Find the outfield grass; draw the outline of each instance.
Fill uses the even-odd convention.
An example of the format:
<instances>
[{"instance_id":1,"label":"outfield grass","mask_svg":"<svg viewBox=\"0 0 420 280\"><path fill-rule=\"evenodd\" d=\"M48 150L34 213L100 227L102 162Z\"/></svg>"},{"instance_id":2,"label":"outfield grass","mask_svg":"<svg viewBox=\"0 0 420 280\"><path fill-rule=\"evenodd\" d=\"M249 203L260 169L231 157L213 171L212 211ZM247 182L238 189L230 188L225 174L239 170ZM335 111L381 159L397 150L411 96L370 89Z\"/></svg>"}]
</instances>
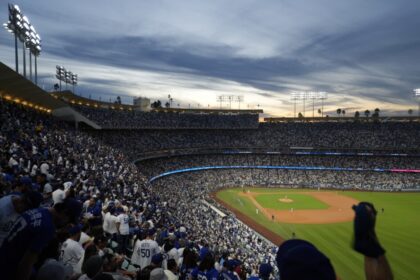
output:
<instances>
[{"instance_id":1,"label":"outfield grass","mask_svg":"<svg viewBox=\"0 0 420 280\"><path fill-rule=\"evenodd\" d=\"M384 213L379 212L377 220L377 233L382 244L387 251L387 255L396 279L420 279L420 221L419 217L420 209L420 193L395 193L361 192L340 191L339 193L359 200L372 202L378 210L384 208ZM297 237L307 240L313 243L330 258L339 277L344 280L364 279L363 262L363 257L352 250L350 246L353 232L351 222L321 225L287 224L270 221L263 216L255 214L255 207L249 199L241 197L237 194L241 189L227 189L218 193L217 197L286 239L290 238L292 231L296 233ZM297 194L304 190L294 190L277 189L288 196ZM274 189L258 189L254 191L263 192L273 192Z\"/></svg>"},{"instance_id":2,"label":"outfield grass","mask_svg":"<svg viewBox=\"0 0 420 280\"><path fill-rule=\"evenodd\" d=\"M255 197L256 201L261 205L266 208L278 210L288 210L292 208L296 210L311 209L327 209L328 205L320 201L309 195L303 194L293 193L289 193L285 193L273 194L260 194ZM293 202L285 203L279 202L279 199L286 198L293 200Z\"/></svg>"}]
</instances>

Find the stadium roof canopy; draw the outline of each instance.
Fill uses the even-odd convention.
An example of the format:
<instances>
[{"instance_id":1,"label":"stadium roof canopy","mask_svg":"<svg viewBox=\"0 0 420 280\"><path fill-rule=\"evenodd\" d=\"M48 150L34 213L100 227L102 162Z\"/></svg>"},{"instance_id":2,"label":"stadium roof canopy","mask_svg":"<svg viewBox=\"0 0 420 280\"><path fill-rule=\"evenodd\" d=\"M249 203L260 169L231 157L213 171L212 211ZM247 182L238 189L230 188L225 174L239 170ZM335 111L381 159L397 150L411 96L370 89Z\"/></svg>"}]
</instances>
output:
<instances>
[{"instance_id":1,"label":"stadium roof canopy","mask_svg":"<svg viewBox=\"0 0 420 280\"><path fill-rule=\"evenodd\" d=\"M100 129L100 126L89 120L78 112L73 109L64 102L53 97L39 87L4 64L0 62L0 97L35 109L49 113L58 118L68 121L75 122L76 126L80 121L96 129Z\"/></svg>"},{"instance_id":2,"label":"stadium roof canopy","mask_svg":"<svg viewBox=\"0 0 420 280\"><path fill-rule=\"evenodd\" d=\"M25 102L32 105L44 108L51 111L57 109L69 106L63 102L52 97L39 87L33 83L29 80L20 75L10 68L4 64L0 62L0 94L5 98L14 100L16 102Z\"/></svg>"}]
</instances>

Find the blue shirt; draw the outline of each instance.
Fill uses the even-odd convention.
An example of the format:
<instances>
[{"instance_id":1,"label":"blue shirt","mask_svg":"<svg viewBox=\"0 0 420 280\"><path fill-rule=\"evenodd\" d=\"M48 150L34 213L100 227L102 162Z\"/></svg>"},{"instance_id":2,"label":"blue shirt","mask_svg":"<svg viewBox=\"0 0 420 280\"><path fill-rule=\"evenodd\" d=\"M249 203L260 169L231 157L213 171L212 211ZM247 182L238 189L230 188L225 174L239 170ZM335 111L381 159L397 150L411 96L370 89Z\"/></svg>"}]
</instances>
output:
<instances>
[{"instance_id":1,"label":"blue shirt","mask_svg":"<svg viewBox=\"0 0 420 280\"><path fill-rule=\"evenodd\" d=\"M202 280L217 280L219 275L218 271L214 268L211 269L207 271L201 271L197 268L195 268L191 273L191 275L193 279Z\"/></svg>"},{"instance_id":2,"label":"blue shirt","mask_svg":"<svg viewBox=\"0 0 420 280\"><path fill-rule=\"evenodd\" d=\"M50 211L46 208L39 208L25 211L16 221L6 237L0 250L0 264L1 278L5 280L14 279L18 265L27 250L37 254L40 254L54 236L55 229Z\"/></svg>"},{"instance_id":3,"label":"blue shirt","mask_svg":"<svg viewBox=\"0 0 420 280\"><path fill-rule=\"evenodd\" d=\"M238 276L235 275L232 271L228 270L221 272L223 279L228 280L240 280Z\"/></svg>"}]
</instances>

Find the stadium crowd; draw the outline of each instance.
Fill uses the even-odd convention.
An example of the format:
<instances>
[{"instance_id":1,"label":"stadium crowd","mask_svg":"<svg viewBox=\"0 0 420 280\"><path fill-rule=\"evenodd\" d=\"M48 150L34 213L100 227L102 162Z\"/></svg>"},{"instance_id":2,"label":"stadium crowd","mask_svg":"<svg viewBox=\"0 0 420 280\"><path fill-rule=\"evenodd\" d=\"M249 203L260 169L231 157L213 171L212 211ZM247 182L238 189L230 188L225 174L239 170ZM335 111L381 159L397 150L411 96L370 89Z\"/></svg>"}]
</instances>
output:
<instances>
[{"instance_id":1,"label":"stadium crowd","mask_svg":"<svg viewBox=\"0 0 420 280\"><path fill-rule=\"evenodd\" d=\"M140 279L144 280L189 279L225 280L254 279L276 279L290 267L277 270L287 258L272 244L241 223L225 209L226 216L219 215L210 205L224 209L209 197L208 193L218 187L226 186L232 182L239 184L264 182L266 177L276 183L284 179L297 185L306 180L307 184L313 184L331 175L314 172L305 173L306 178L300 178L302 174L289 171L287 177L271 171L242 172L212 171L179 175L158 180L151 186L140 170L154 167L140 166L140 169L129 161L122 148L129 152L130 145L116 148L107 145L105 141L75 130L65 123L56 121L51 117L0 99L0 270L2 279ZM328 259L311 247L323 261L330 279L336 278ZM372 173L372 185L374 180L391 180ZM371 256L380 258L385 252L380 250ZM369 250L362 246L360 252L367 255ZM185 140L182 134L175 142ZM417 182L408 177L409 182Z\"/></svg>"},{"instance_id":2,"label":"stadium crowd","mask_svg":"<svg viewBox=\"0 0 420 280\"><path fill-rule=\"evenodd\" d=\"M367 170L371 170L379 168L386 169L415 169L420 170L420 157L394 156L338 156L298 155L255 154L210 154L175 156L149 159L141 162L143 172L148 177L152 177L168 171L189 168L208 166L273 166L334 168L359 168Z\"/></svg>"},{"instance_id":3,"label":"stadium crowd","mask_svg":"<svg viewBox=\"0 0 420 280\"><path fill-rule=\"evenodd\" d=\"M164 150L203 148L259 148L275 150L292 147L309 147L335 149L337 150L354 149L370 151L371 150L405 151L419 153L420 141L420 123L350 123L326 123L294 123L260 124L258 129L250 130L131 130L112 131L107 130L101 131L90 131L91 134L105 143L121 150L130 150L130 159L134 160L142 154L146 152Z\"/></svg>"},{"instance_id":4,"label":"stadium crowd","mask_svg":"<svg viewBox=\"0 0 420 280\"><path fill-rule=\"evenodd\" d=\"M215 274L232 273L235 268L242 278L258 274L258 265L263 262L267 271L271 271L275 252L271 245L257 236L251 229L241 224L233 217L220 218L207 206L197 200L181 207L174 199L183 195L176 189L161 194L156 188L152 190L136 167L127 161L121 152L98 143L90 137L73 130L64 123L58 123L49 117L21 107L1 102L1 149L0 160L1 166L0 189L2 197L0 201L0 227L1 233L0 268L5 279L102 279L102 274L110 275L115 279L164 279L163 275L179 274L174 279L186 279L188 275L201 272L199 264L217 262ZM152 246L157 246L154 256L141 248L143 240L157 240ZM198 213L194 220L186 220L193 213ZM214 235L207 234L208 228L213 228ZM251 240L257 247L250 247ZM227 238L224 242L213 242ZM136 267L142 268L137 274Z\"/></svg>"},{"instance_id":5,"label":"stadium crowd","mask_svg":"<svg viewBox=\"0 0 420 280\"><path fill-rule=\"evenodd\" d=\"M91 120L95 122L103 128L108 129L132 129L151 128L190 129L194 128L199 129L254 129L258 128L258 114L213 114L189 113L167 112L145 112L133 110L134 111L126 111L88 107L79 105L71 105L78 111Z\"/></svg>"}]
</instances>

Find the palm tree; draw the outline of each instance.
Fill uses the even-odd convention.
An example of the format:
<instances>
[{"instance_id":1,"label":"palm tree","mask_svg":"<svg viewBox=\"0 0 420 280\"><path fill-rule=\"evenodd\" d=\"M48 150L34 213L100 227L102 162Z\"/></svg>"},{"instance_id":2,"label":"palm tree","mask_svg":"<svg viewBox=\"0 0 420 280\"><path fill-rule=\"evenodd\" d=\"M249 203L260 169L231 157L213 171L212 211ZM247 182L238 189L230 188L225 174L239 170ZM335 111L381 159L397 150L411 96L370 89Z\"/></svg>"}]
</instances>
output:
<instances>
[{"instance_id":1,"label":"palm tree","mask_svg":"<svg viewBox=\"0 0 420 280\"><path fill-rule=\"evenodd\" d=\"M342 111L339 107L336 111L337 115L340 116Z\"/></svg>"},{"instance_id":2,"label":"palm tree","mask_svg":"<svg viewBox=\"0 0 420 280\"><path fill-rule=\"evenodd\" d=\"M411 110L410 108L408 111L409 116L411 117L413 112L412 108Z\"/></svg>"},{"instance_id":3,"label":"palm tree","mask_svg":"<svg viewBox=\"0 0 420 280\"><path fill-rule=\"evenodd\" d=\"M304 118L303 114L300 112L298 114L298 118L300 119Z\"/></svg>"},{"instance_id":4,"label":"palm tree","mask_svg":"<svg viewBox=\"0 0 420 280\"><path fill-rule=\"evenodd\" d=\"M318 114L321 115L322 113L321 109L318 109Z\"/></svg>"},{"instance_id":5,"label":"palm tree","mask_svg":"<svg viewBox=\"0 0 420 280\"><path fill-rule=\"evenodd\" d=\"M368 118L370 114L370 111L368 110L367 109L364 113L365 117Z\"/></svg>"},{"instance_id":6,"label":"palm tree","mask_svg":"<svg viewBox=\"0 0 420 280\"><path fill-rule=\"evenodd\" d=\"M379 108L375 108L374 113L372 115L373 118L377 120L379 118L379 114L380 110Z\"/></svg>"},{"instance_id":7,"label":"palm tree","mask_svg":"<svg viewBox=\"0 0 420 280\"><path fill-rule=\"evenodd\" d=\"M346 111L343 109L341 112L343 116L345 115Z\"/></svg>"},{"instance_id":8,"label":"palm tree","mask_svg":"<svg viewBox=\"0 0 420 280\"><path fill-rule=\"evenodd\" d=\"M355 118L359 118L360 116L360 112L359 111L355 111L355 115L354 116Z\"/></svg>"}]
</instances>

